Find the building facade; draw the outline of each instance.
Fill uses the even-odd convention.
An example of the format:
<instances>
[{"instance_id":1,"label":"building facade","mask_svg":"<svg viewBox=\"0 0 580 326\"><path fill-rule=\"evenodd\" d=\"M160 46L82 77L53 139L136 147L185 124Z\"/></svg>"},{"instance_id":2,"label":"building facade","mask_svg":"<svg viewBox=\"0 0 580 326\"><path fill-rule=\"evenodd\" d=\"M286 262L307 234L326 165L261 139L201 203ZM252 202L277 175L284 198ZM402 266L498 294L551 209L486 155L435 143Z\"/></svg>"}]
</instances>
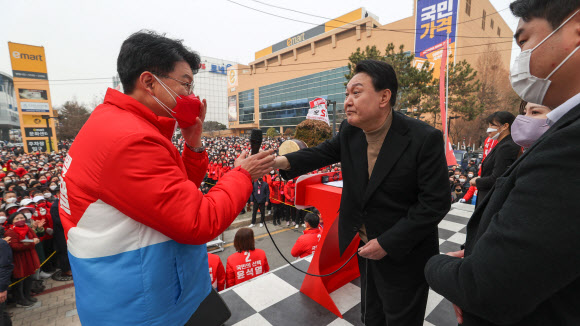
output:
<instances>
[{"instance_id":1,"label":"building facade","mask_svg":"<svg viewBox=\"0 0 580 326\"><path fill-rule=\"evenodd\" d=\"M201 56L201 64L198 72L194 77L194 94L200 96L201 99L206 99L208 105L205 121L216 121L228 126L228 105L227 82L227 69L237 63L230 61L209 57Z\"/></svg>"},{"instance_id":2,"label":"building facade","mask_svg":"<svg viewBox=\"0 0 580 326\"><path fill-rule=\"evenodd\" d=\"M12 77L6 73L0 72L0 140L6 141L10 141L10 129L20 128L16 97L16 93ZM20 96L35 96L38 94L27 94L21 93Z\"/></svg>"},{"instance_id":3,"label":"building facade","mask_svg":"<svg viewBox=\"0 0 580 326\"><path fill-rule=\"evenodd\" d=\"M480 55L488 51L496 51L500 54L503 66L509 71L513 32L488 0L416 0L413 16L385 25L378 23L378 17L361 8L309 30L268 47L255 53L255 60L247 65L236 65L229 68L228 77L229 128L236 134L243 134L253 128L269 129L273 127L281 132L294 127L305 119L309 108L309 102L316 98L323 98L337 103L337 122L341 121L344 116L344 96L349 57L359 47L362 51L368 46L376 46L383 54L388 43L393 43L396 49L403 44L406 51L414 51L417 65L423 64L425 56L432 66L436 66L433 61L441 58L443 34L449 33L454 40L449 41L453 60L457 61L466 60L474 67ZM329 117L333 119L332 107L328 107ZM428 52L419 46L430 46ZM422 41L432 38L431 43Z\"/></svg>"}]
</instances>

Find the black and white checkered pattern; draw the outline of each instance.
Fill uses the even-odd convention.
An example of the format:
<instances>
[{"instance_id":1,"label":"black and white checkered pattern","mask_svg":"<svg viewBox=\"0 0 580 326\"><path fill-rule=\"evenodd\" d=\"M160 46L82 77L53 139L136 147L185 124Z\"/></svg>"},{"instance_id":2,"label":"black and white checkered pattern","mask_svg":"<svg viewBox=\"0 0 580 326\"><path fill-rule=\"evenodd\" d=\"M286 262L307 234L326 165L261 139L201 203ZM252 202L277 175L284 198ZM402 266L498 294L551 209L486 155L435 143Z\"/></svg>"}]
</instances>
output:
<instances>
[{"instance_id":1,"label":"black and white checkered pattern","mask_svg":"<svg viewBox=\"0 0 580 326\"><path fill-rule=\"evenodd\" d=\"M356 279L330 294L336 305L343 315L344 319L338 318L332 313L299 291L304 279L304 274L298 272L287 264L266 274L221 292L222 297L226 302L232 312L232 316L225 325L251 326L319 325L338 326L364 325L360 322L361 300L360 279ZM465 242L466 235L465 227L473 211L473 206L462 204L454 204L452 209L439 225L439 234L440 252L444 253L459 250L460 245ZM457 324L451 303L430 289L424 325L429 326L444 326ZM296 262L295 266L302 270L307 271L312 255Z\"/></svg>"}]
</instances>

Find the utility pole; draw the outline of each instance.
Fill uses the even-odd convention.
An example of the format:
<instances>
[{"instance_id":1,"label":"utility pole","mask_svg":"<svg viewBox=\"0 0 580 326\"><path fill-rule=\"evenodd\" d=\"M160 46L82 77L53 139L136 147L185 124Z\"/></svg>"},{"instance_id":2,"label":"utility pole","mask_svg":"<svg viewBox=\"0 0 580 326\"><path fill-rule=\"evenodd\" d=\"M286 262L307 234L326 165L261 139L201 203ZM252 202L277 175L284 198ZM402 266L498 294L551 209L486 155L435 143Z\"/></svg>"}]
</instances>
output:
<instances>
[{"instance_id":1,"label":"utility pole","mask_svg":"<svg viewBox=\"0 0 580 326\"><path fill-rule=\"evenodd\" d=\"M52 129L49 124L49 120L52 119L57 119L60 117L52 117L48 115L42 115L41 117L46 120L46 126L48 135L48 139L49 153L53 152L52 139L53 135L52 133Z\"/></svg>"}]
</instances>

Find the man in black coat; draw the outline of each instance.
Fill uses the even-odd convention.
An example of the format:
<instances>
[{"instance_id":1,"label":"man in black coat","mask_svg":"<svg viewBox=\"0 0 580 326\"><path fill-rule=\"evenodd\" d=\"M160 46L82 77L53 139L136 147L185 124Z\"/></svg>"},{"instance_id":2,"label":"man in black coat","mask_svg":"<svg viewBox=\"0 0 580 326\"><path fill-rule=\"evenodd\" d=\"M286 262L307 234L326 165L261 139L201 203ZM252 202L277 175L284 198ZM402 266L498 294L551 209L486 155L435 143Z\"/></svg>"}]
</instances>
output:
<instances>
[{"instance_id":1,"label":"man in black coat","mask_svg":"<svg viewBox=\"0 0 580 326\"><path fill-rule=\"evenodd\" d=\"M442 133L423 122L393 111L398 86L395 71L388 63L365 59L357 64L353 78L348 83L345 104L346 120L342 122L339 133L333 138L314 148L305 149L276 159L275 167L285 170L280 172L286 180L337 162L341 162L344 183L339 216L339 241L340 253L344 251L358 233L362 239L359 251L359 267L361 274L361 318L365 325L423 325L428 289L422 270L430 257L438 253L438 225L450 208L449 185Z\"/></svg>"},{"instance_id":2,"label":"man in black coat","mask_svg":"<svg viewBox=\"0 0 580 326\"><path fill-rule=\"evenodd\" d=\"M4 325L4 322L8 322L7 317L5 317L4 309L6 304L7 295L7 291L10 284L13 267L13 259L12 250L8 243L4 239L4 227L0 226L0 325Z\"/></svg>"},{"instance_id":3,"label":"man in black coat","mask_svg":"<svg viewBox=\"0 0 580 326\"><path fill-rule=\"evenodd\" d=\"M258 178L253 184L253 189L252 193L250 197L250 201L253 205L252 219L250 227L253 227L256 222L256 218L258 207L260 210L261 218L260 223L260 227L262 227L265 220L265 205L269 200L269 186L262 178Z\"/></svg>"},{"instance_id":4,"label":"man in black coat","mask_svg":"<svg viewBox=\"0 0 580 326\"><path fill-rule=\"evenodd\" d=\"M577 167L580 160L580 78L576 67L580 64L580 52L571 53L580 47L580 1L558 0L545 1L519 0L510 5L513 14L521 18L516 33L516 42L524 50L533 49L529 66L515 63L511 76L519 76L519 69L530 69L537 78L530 78L528 86L542 81L554 71L550 78L551 83L530 94L512 80L513 87L523 99L555 108L548 116L547 123L550 127L496 182L494 186L475 211L468 224L465 251L436 256L430 259L425 269L426 278L432 288L456 305L457 320L464 325L573 326L580 325L580 200L562 200L580 194L580 171Z\"/></svg>"}]
</instances>

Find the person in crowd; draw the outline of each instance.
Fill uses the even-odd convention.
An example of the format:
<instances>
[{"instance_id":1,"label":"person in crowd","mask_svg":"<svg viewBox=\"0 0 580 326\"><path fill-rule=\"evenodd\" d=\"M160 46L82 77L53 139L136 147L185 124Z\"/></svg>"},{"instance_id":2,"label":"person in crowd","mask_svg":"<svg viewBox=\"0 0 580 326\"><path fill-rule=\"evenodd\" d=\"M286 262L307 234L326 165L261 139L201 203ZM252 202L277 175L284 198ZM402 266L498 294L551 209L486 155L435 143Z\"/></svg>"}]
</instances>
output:
<instances>
[{"instance_id":1,"label":"person in crowd","mask_svg":"<svg viewBox=\"0 0 580 326\"><path fill-rule=\"evenodd\" d=\"M5 310L7 298L8 288L11 282L11 276L13 272L14 267L13 262L13 255L12 250L9 244L11 238L5 236L5 228L2 226L0 226L0 325L11 325L10 317L5 313Z\"/></svg>"},{"instance_id":2,"label":"person in crowd","mask_svg":"<svg viewBox=\"0 0 580 326\"><path fill-rule=\"evenodd\" d=\"M59 269L56 273L52 275L52 279L59 281L68 281L72 280L72 273L68 256L66 239L64 233L64 229L60 218L59 209L59 199L57 199L53 205L50 210L51 218L52 216L54 230L53 234L54 240L54 248L57 254L57 262Z\"/></svg>"},{"instance_id":3,"label":"person in crowd","mask_svg":"<svg viewBox=\"0 0 580 326\"><path fill-rule=\"evenodd\" d=\"M490 138L498 141L498 143L493 149L482 163L481 176L470 179L470 185L477 187L478 193L476 207L480 204L494 185L496 180L514 163L521 148L513 141L510 130L511 126L515 119L514 115L506 111L499 111L490 115L486 120L488 124L487 132Z\"/></svg>"},{"instance_id":4,"label":"person in crowd","mask_svg":"<svg viewBox=\"0 0 580 326\"><path fill-rule=\"evenodd\" d=\"M342 254L357 235L361 238L358 263L361 274L361 307L361 321L367 325L423 325L429 289L423 271L428 258L439 253L437 226L450 209L451 200L442 133L424 122L410 118L394 110L397 98L398 82L394 69L390 64L376 60L362 60L356 64L353 76L347 84L344 107L347 117L342 123L338 135L320 145L277 157L275 166L286 180L340 161L343 172L343 185L339 221L339 249Z\"/></svg>"},{"instance_id":5,"label":"person in crowd","mask_svg":"<svg viewBox=\"0 0 580 326\"><path fill-rule=\"evenodd\" d=\"M285 207L284 202L284 184L280 177L277 173L274 177L270 187L270 202L272 206L273 212L273 225L281 225L281 220L284 216Z\"/></svg>"},{"instance_id":6,"label":"person in crowd","mask_svg":"<svg viewBox=\"0 0 580 326\"><path fill-rule=\"evenodd\" d=\"M522 101L520 105L519 115L516 118L512 126L512 135L514 142L522 147L522 151L520 152L518 157L522 155L525 149L529 148L540 137L549 129L548 120L548 115L552 110L548 107L538 104Z\"/></svg>"},{"instance_id":7,"label":"person in crowd","mask_svg":"<svg viewBox=\"0 0 580 326\"><path fill-rule=\"evenodd\" d=\"M309 211L319 217L319 222L318 226L322 234L322 232L324 227L323 224L323 219L321 214L319 210L315 207L311 207L310 209L309 207Z\"/></svg>"},{"instance_id":8,"label":"person in crowd","mask_svg":"<svg viewBox=\"0 0 580 326\"><path fill-rule=\"evenodd\" d=\"M453 203L459 202L464 196L465 195L465 191L462 185L461 184L457 184L456 186L455 184L454 190L452 193L452 199Z\"/></svg>"},{"instance_id":9,"label":"person in crowd","mask_svg":"<svg viewBox=\"0 0 580 326\"><path fill-rule=\"evenodd\" d=\"M580 238L579 201L563 199L580 192L580 183L569 180L580 180L580 172L577 166L580 156L580 78L576 68L580 63L580 1L554 0L548 1L518 0L511 3L510 8L513 14L520 18L515 34L515 41L522 50L512 67L511 78L512 87L523 100L553 108L546 120L549 127L497 181L495 186L477 207L468 223L465 250L432 257L425 268L425 275L432 289L454 304L458 323L468 326L512 325L517 326L580 325L580 285Z\"/></svg>"},{"instance_id":10,"label":"person in crowd","mask_svg":"<svg viewBox=\"0 0 580 326\"><path fill-rule=\"evenodd\" d=\"M237 160L235 168L223 176L205 196L198 188L207 171L208 157L201 139L206 111L206 100L201 100L192 93L192 85L201 60L199 55L184 46L181 42L150 31L139 31L123 41L117 61L117 68L124 92L108 89L103 103L95 109L78 134L65 159L61 180L60 216L68 242L69 259L75 279L76 307L82 325L189 325L197 322L196 311L212 291L208 269L206 243L218 236L235 220L252 191L252 180L260 178L273 168L273 151L264 151L249 157L245 151ZM181 156L171 141L177 125L185 142ZM123 279L123 288L119 289L119 279ZM169 204L179 204L178 210Z\"/></svg>"},{"instance_id":11,"label":"person in crowd","mask_svg":"<svg viewBox=\"0 0 580 326\"><path fill-rule=\"evenodd\" d=\"M264 182L262 178L258 178L253 184L253 190L249 199L249 201L253 207L251 225L248 227L253 227L256 223L256 219L257 211L260 210L261 217L260 222L260 227L262 227L265 222L265 214L266 210L265 207L266 203L268 203L270 195L268 183Z\"/></svg>"},{"instance_id":12,"label":"person in crowd","mask_svg":"<svg viewBox=\"0 0 580 326\"><path fill-rule=\"evenodd\" d=\"M39 267L40 263L35 247L40 241L33 230L26 224L26 216L21 212L16 212L9 217L8 222L9 228L5 231L5 236L10 238L9 244L13 251L13 260L14 264L13 277L17 279L28 277L17 284L15 289L17 306L27 307L32 305L39 300L31 296L31 291L33 279L27 276L33 275Z\"/></svg>"},{"instance_id":13,"label":"person in crowd","mask_svg":"<svg viewBox=\"0 0 580 326\"><path fill-rule=\"evenodd\" d=\"M285 202L287 206L287 216L286 225L289 226L291 221L293 226L298 225L296 224L297 214L297 210L294 205L295 195L295 184L293 179L291 179L286 182L284 189Z\"/></svg>"},{"instance_id":14,"label":"person in crowd","mask_svg":"<svg viewBox=\"0 0 580 326\"><path fill-rule=\"evenodd\" d=\"M236 232L234 239L234 245L236 252L228 257L226 267L226 287L228 288L242 283L262 274L269 272L269 267L265 252L261 249L255 248L254 234L252 229L243 227Z\"/></svg>"},{"instance_id":15,"label":"person in crowd","mask_svg":"<svg viewBox=\"0 0 580 326\"><path fill-rule=\"evenodd\" d=\"M212 253L208 253L208 259L209 271L213 288L219 291L223 291L225 288L225 270L223 265L219 256Z\"/></svg>"},{"instance_id":16,"label":"person in crowd","mask_svg":"<svg viewBox=\"0 0 580 326\"><path fill-rule=\"evenodd\" d=\"M291 251L291 256L302 258L312 254L316 249L319 241L321 237L321 231L318 226L319 226L319 219L317 215L313 213L308 213L305 217L305 221L306 227L302 234L296 241Z\"/></svg>"}]
</instances>

